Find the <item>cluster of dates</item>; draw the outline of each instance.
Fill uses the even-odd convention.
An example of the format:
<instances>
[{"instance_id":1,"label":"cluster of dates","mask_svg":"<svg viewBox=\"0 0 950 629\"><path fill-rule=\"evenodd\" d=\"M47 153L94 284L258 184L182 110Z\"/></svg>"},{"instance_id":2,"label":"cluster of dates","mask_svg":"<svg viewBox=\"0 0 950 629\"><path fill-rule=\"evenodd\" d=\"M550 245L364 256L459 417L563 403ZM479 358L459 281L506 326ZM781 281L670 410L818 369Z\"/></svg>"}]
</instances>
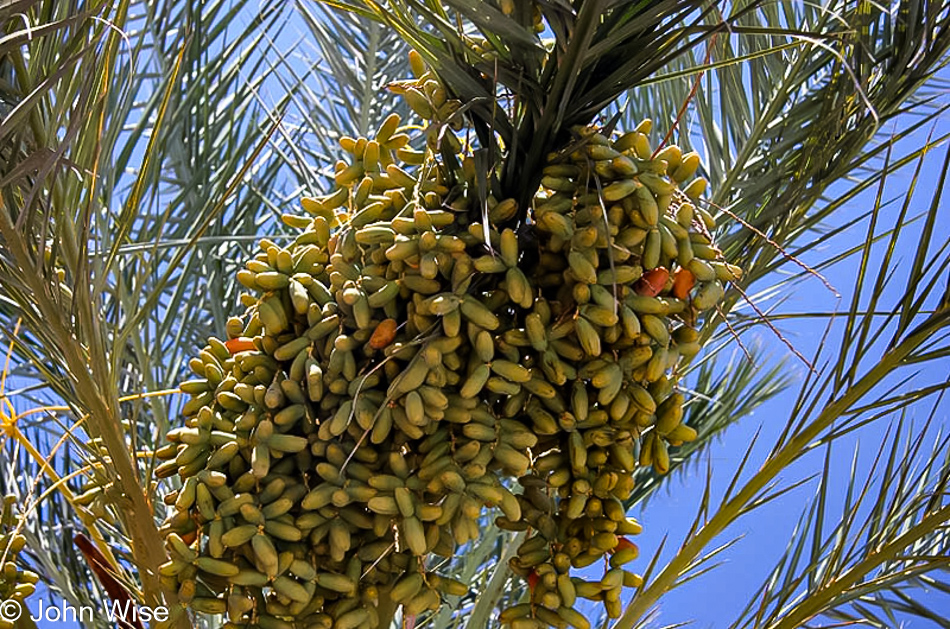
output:
<instances>
[{"instance_id":1,"label":"cluster of dates","mask_svg":"<svg viewBox=\"0 0 950 629\"><path fill-rule=\"evenodd\" d=\"M641 529L624 510L638 464L669 469L669 447L694 439L696 432L682 423L684 398L674 385L677 365L700 350L695 326L702 312L715 306L739 270L723 261L711 238L712 218L695 203L706 181L694 178L699 158L671 146L654 155L647 142L648 124L611 139L591 129L576 129L576 147L553 156L531 207L520 209L513 199L477 201L473 158L461 139L460 106L423 67L417 79L394 87L427 122L425 147L419 151L393 114L372 138L343 138L341 145L351 158L338 164L334 192L302 202L307 216L286 215L285 222L301 231L287 246L262 239L259 253L238 273L245 312L228 320L226 340L212 339L190 365L197 377L184 383L186 425L169 432L158 476L179 475L183 486L165 497L172 512L162 527L172 559L161 568L164 581L195 611L227 615L227 627L345 629L386 627L399 604L408 617L439 608L443 594L466 595L467 586L430 570L429 555L448 557L477 537L485 509L500 508L499 527L530 532L510 566L530 582L531 599L502 612L500 619L515 628L589 626L573 608L577 596L603 601L609 616L619 616L620 591L640 581L623 567L638 554L629 537ZM570 573L602 559L609 565L601 580L588 581ZM443 159L454 153L455 172Z\"/></svg>"}]
</instances>

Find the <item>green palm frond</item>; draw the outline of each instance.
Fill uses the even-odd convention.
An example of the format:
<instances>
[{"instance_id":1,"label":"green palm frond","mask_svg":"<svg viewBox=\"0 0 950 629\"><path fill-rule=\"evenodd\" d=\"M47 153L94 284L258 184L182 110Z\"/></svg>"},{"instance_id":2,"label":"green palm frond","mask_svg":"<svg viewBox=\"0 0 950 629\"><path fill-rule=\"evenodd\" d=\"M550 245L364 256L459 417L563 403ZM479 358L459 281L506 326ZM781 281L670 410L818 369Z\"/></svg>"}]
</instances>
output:
<instances>
[{"instance_id":1,"label":"green palm frond","mask_svg":"<svg viewBox=\"0 0 950 629\"><path fill-rule=\"evenodd\" d=\"M718 506L701 508L693 530L667 565L634 598L615 628L632 628L667 590L686 579L707 545L735 521L790 489L773 485L779 474L817 447L830 444L886 418L919 411L921 403L943 394L949 386L942 374L920 369L944 356L950 323L950 305L944 296L950 253L928 227L912 235L900 231L906 213L899 207L893 210L879 198L868 221L867 244L861 251L860 266L848 310L828 323L827 337L811 361L817 368L805 377L785 425L762 466L748 478L742 476L743 462ZM857 527L844 540L850 544L870 530L872 537L862 549L866 560L823 565L823 550L810 559L824 571L819 578L807 569L802 573L816 592L791 611L784 609L796 591L790 584L798 575L795 549L775 572L789 579L785 587L770 584L764 588L762 610L777 607L774 626L798 626L816 613L830 612L873 592L886 593L899 583L906 585L911 577L926 576L934 578L945 562L919 564L902 554L908 548L929 539L941 544L950 513L940 499L946 483L944 452L938 448L938 454L917 462L924 466L920 477L886 487L867 530ZM889 253L900 250L912 238L921 263L893 268ZM930 226L943 215L939 204L946 181L940 179L922 221ZM908 579L873 581L874 572L891 561L908 561L896 570ZM871 288L890 277L896 289L874 294L872 312L865 312L857 306L872 293ZM755 616L759 610L751 608L746 612L754 627L772 626ZM869 578L879 587L850 590ZM908 505L905 497L911 486L919 499ZM819 503L828 491L825 485L819 487ZM899 451L899 443L894 442L891 458ZM880 231L890 235L882 240L875 239ZM910 187L913 191L918 175L913 175ZM849 509L855 503L851 497L845 499ZM916 524L904 527L907 516ZM876 317L877 309L888 314Z\"/></svg>"},{"instance_id":2,"label":"green palm frond","mask_svg":"<svg viewBox=\"0 0 950 629\"><path fill-rule=\"evenodd\" d=\"M738 65L731 64L707 72L695 102L713 187L712 208L725 207L780 243L792 242L815 227L828 213L813 209L829 185L861 171L878 151L867 143L897 115L928 106L928 91L918 92L943 64L950 43L949 18L937 3L911 1L872 7L861 3L831 2L822 7L782 3L773 9L746 13L739 22L741 35L717 41L717 54L727 59L792 44L800 45ZM741 250L747 252L738 258L755 278L759 267L779 253L767 250L752 231L739 230L723 244L727 257ZM771 26L777 20L787 20L795 34L773 33ZM907 30L929 33L927 38L909 36ZM920 22L906 23L906 15L919 15Z\"/></svg>"},{"instance_id":3,"label":"green palm frond","mask_svg":"<svg viewBox=\"0 0 950 629\"><path fill-rule=\"evenodd\" d=\"M0 237L5 244L1 270L6 292L19 306L18 314L38 348L53 348L43 360L44 369L56 375L54 388L67 395L78 416L88 415L87 429L108 447L114 463L113 479L130 497L128 508L121 516L134 543L133 555L139 565L157 567L164 556L134 462L130 457L121 428L106 337L88 292L100 281L94 264L90 264L83 235L91 228L93 215L97 210L96 175L100 167L99 131L106 121L105 105L112 79L110 62L117 58L121 37L109 24L122 28L129 8L124 3L72 19L64 5L43 7L40 2L26 8L27 30L44 18L58 26L45 37L29 38L24 46L4 49L4 61L12 66L19 95L16 106L0 125L4 162L0 168L3 180ZM156 578L143 578L144 600L157 602L161 596ZM83 277L83 283L68 287L68 279ZM55 266L61 266L63 279L56 274ZM91 183L81 187L81 179Z\"/></svg>"},{"instance_id":4,"label":"green palm frond","mask_svg":"<svg viewBox=\"0 0 950 629\"><path fill-rule=\"evenodd\" d=\"M889 424L893 436L882 444L868 475L875 480L862 488L858 483L860 476L856 474L849 483L841 513L831 513L828 505L831 459L835 456L831 442L826 446L825 471L819 483L818 499L807 509L787 551L752 602L732 627L790 627L823 618L830 622L859 623L883 629L900 625L899 617L914 616L946 627L946 621L918 593L943 588L950 563L947 535L941 530L950 517L945 506L941 507L950 477L950 461L947 457L948 438L934 433L928 421L920 428L900 417ZM938 395L932 411L936 411L942 395Z\"/></svg>"},{"instance_id":5,"label":"green palm frond","mask_svg":"<svg viewBox=\"0 0 950 629\"><path fill-rule=\"evenodd\" d=\"M589 124L605 106L715 31L699 22L704 13L695 2L614 3L593 1L578 3L576 10L563 3L539 3L540 9L555 38L546 43L534 32L535 16L529 3L515 3L516 11L509 17L488 3L457 0L440 4L396 0L383 3L372 2L352 3L330 1L326 4L372 16L398 33L429 62L449 90L466 104L479 141L489 157L486 176L500 164L498 180L492 184L498 198L514 197L524 209L540 181L542 168L550 152L567 144L572 126Z\"/></svg>"},{"instance_id":6,"label":"green palm frond","mask_svg":"<svg viewBox=\"0 0 950 629\"><path fill-rule=\"evenodd\" d=\"M186 4L88 4L84 13L72 14L64 3L25 2L17 19L4 15L4 24L29 23L3 42L2 63L12 78L2 98L16 105L0 124L2 206L0 224L3 325L30 377L48 387L40 399L64 402L72 411L61 415L62 428L84 416L85 421L63 450L100 460L102 446L109 462L100 481L112 483L131 499L128 505L110 507L98 530L146 575L166 559L155 525L148 467L131 458L130 452L150 447L168 427L166 404L143 400L119 403L120 395L152 392L176 385L191 349L216 328L235 304L234 269L269 212L258 190L272 190L280 162L254 162L267 146L270 123L258 99L259 83L268 77L264 58L273 52L264 33L275 36L287 18L279 2L266 3L241 27L228 30L226 25L244 20L246 3L214 3L197 10ZM55 586L75 604L102 598L71 543L59 548L37 543L38 562L63 579ZM51 494L42 521L74 532L95 524L95 518L78 517L64 494ZM55 425L24 421L20 428L46 451L37 435ZM156 578L144 576L144 601L159 601ZM83 462L58 455L67 473ZM13 338L13 322L22 318L23 330ZM126 432L124 419L138 429ZM41 476L41 491L51 482ZM90 448L89 438L101 440Z\"/></svg>"},{"instance_id":7,"label":"green palm frond","mask_svg":"<svg viewBox=\"0 0 950 629\"><path fill-rule=\"evenodd\" d=\"M410 118L410 110L403 100L384 88L388 83L406 78L408 74L408 47L400 37L377 22L354 14L331 11L318 4L298 2L297 7L307 26L308 39L305 51L312 49L315 85L307 85L308 130L328 157L339 153L338 139L342 135L370 137L389 113L398 113L405 120Z\"/></svg>"},{"instance_id":8,"label":"green palm frond","mask_svg":"<svg viewBox=\"0 0 950 629\"><path fill-rule=\"evenodd\" d=\"M848 225L824 234L820 226L832 220L861 193L876 187L882 176L920 158L930 146L922 146L884 162L887 149L936 121L945 109L934 97L936 72L944 66L950 38L946 12L933 3L902 2L883 7L849 2L829 2L820 7L787 2L772 4L740 3L727 17L733 36L718 36L675 60L619 102L620 128L630 128L645 116L662 116L654 126L654 143L662 142L682 114L672 138L683 147L693 146L704 155L705 173L711 184L710 211L719 216L721 246L726 258L746 269L740 286L745 292L760 280L823 246ZM735 330L763 329L763 310L754 313L738 290L731 290L723 309ZM697 412L689 420L705 442L711 416ZM723 319L715 316L709 323L706 334L722 333ZM753 399L770 394L770 387L752 387L747 393ZM790 292L795 286L784 279L768 290ZM925 41L907 37L906 29L932 34ZM901 72L903 60L912 58L918 61L907 73ZM798 279L816 282L811 272L802 272ZM921 20L911 25L902 20L912 14ZM726 416L742 417L725 405ZM826 262L811 263L819 273ZM726 385L724 390L734 390L742 382ZM908 126L895 130L895 119ZM858 248L841 254L860 254Z\"/></svg>"},{"instance_id":9,"label":"green palm frond","mask_svg":"<svg viewBox=\"0 0 950 629\"><path fill-rule=\"evenodd\" d=\"M471 594L461 597L447 597L446 604L436 613L429 616L419 625L441 629L454 629L483 627L489 624L492 615L501 600L507 597L517 598L521 593L520 588L512 582L514 579L507 562L512 558L519 543L525 537L523 533L504 532L493 523L493 516L483 519L482 533L478 543L451 560L442 562L437 568L440 573L450 575L469 586Z\"/></svg>"}]
</instances>

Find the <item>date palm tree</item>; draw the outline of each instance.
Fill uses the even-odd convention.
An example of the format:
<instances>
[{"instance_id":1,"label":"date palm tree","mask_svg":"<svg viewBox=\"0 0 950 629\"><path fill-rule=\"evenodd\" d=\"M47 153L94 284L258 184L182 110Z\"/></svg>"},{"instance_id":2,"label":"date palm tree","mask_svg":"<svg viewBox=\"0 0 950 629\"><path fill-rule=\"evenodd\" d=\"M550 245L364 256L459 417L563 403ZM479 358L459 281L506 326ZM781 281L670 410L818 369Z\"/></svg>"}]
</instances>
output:
<instances>
[{"instance_id":1,"label":"date palm tree","mask_svg":"<svg viewBox=\"0 0 950 629\"><path fill-rule=\"evenodd\" d=\"M644 117L653 118L653 147L674 142L702 152L723 255L746 272L704 327L705 353L689 367L687 419L700 438L674 451L670 474L641 470L630 508L660 509L666 488L706 482L684 536L640 560L645 582L604 627L654 626L653 611L675 588L699 578L724 554L720 537L805 486L815 493L779 562L730 626L773 628L849 622L889 628L910 617L949 626L921 591L947 592L950 460L940 402L945 391L950 316L943 177L928 187L920 173L947 168L943 72L950 46L950 3L898 0L883 4L848 0L748 2L577 0L415 0L298 2L175 2L16 0L0 5L0 323L8 356L0 398L0 482L18 500L18 528L29 540L16 561L39 574L46 591L79 607L124 594L140 604L178 606L177 592L163 590L156 572L166 557L158 531L165 483L154 482L152 452L178 420L177 384L207 335L220 334L241 290L234 279L258 237L285 238L279 217L303 195L327 190L341 136L368 135L390 113L413 114L385 85L408 76L407 49L417 50L452 94L477 136L477 179L526 208L540 183L546 155L567 142L577 124L631 130ZM416 627L494 627L498 604L520 598L528 586L506 568L516 541L486 519L481 543L442 568L472 586L471 596L449 597L439 613L417 619ZM730 427L782 392L793 402L763 461L754 446L688 477L729 441ZM783 306L781 296L823 285L822 273L838 264L855 269L835 312L796 312ZM873 466L857 469L843 491L828 473L840 446L887 426ZM803 356L782 329L805 316L818 322L824 340L813 355ZM760 331L789 359L767 363L763 350L742 341ZM814 465L800 482L781 479L801 464ZM723 492L711 491L716 473L727 478ZM790 377L797 364L806 364L804 379ZM217 622L180 616L179 624ZM90 544L70 543L80 533Z\"/></svg>"}]
</instances>

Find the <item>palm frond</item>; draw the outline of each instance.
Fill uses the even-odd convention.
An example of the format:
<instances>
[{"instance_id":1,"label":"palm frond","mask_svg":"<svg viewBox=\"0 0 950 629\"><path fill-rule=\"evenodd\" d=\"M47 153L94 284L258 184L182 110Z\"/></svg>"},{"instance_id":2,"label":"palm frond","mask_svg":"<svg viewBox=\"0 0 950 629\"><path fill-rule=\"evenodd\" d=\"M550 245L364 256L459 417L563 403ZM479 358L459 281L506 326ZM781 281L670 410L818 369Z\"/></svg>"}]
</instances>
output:
<instances>
[{"instance_id":1,"label":"palm frond","mask_svg":"<svg viewBox=\"0 0 950 629\"><path fill-rule=\"evenodd\" d=\"M480 144L489 154L485 175L500 173L495 184L497 198L512 197L525 209L541 179L541 170L550 152L569 143L573 126L588 124L622 93L644 80L715 31L699 21L704 14L696 2L618 3L591 1L577 4L576 10L563 3L539 3L542 16L555 40L543 43L535 31L536 17L528 3L519 3L510 17L486 3L456 0L443 7L414 1L394 0L386 3L368 2L360 3L326 2L332 6L371 15L398 33L427 60L452 94L466 103ZM498 103L515 101L512 107L498 107Z\"/></svg>"},{"instance_id":2,"label":"palm frond","mask_svg":"<svg viewBox=\"0 0 950 629\"><path fill-rule=\"evenodd\" d=\"M264 33L275 38L286 19L279 2L264 3L245 26L228 31L227 24L243 21L245 3L212 3L199 10L182 3L90 3L75 16L64 3L32 2L19 7L29 27L4 44L2 65L11 70L16 88L3 97L16 105L0 124L2 188L0 275L5 292L0 308L6 329L22 318L24 331L10 339L29 377L48 387L39 399L67 404L55 437L67 436L56 463L71 473L84 465L82 458L106 460L93 480L127 495L126 503L107 505L107 519L79 517L63 494L51 493L44 508L31 515L65 531L98 526L117 550L140 568L146 601L160 601L156 569L166 558L156 527L148 460L143 465L130 454L151 447L168 427L166 405L151 398L122 403L122 395L167 389L179 380L188 354L234 306L234 261L246 257L240 246L255 237L268 213L259 190L272 191L281 164L275 159L254 164L270 137L257 90L269 73L263 60L274 51ZM103 600L70 543L61 548L37 543L38 560L62 594L78 605L85 600ZM53 451L38 436L52 425L24 422L24 434L45 452ZM165 601L175 601L175 592L164 592ZM84 418L78 429L66 430L79 418Z\"/></svg>"},{"instance_id":3,"label":"palm frond","mask_svg":"<svg viewBox=\"0 0 950 629\"><path fill-rule=\"evenodd\" d=\"M941 375L922 371L920 359L944 348L950 323L950 306L943 296L942 279L950 266L950 252L926 230L912 236L898 229L905 217L898 207L889 217L880 196L868 222L869 228L849 309L830 325L812 363L819 367L804 379L786 425L761 468L745 480L740 480L741 468L719 505L703 518L666 567L635 596L616 627L631 628L667 590L683 578L707 544L731 524L777 495L773 482L784 469L823 443L835 442L879 416L878 407L882 400L890 415L915 411L920 403L946 391L948 383ZM885 562L901 557L902 550L928 538L941 539L950 514L938 499L925 499L915 507L917 524L904 528L902 519L881 513L874 530L898 530L885 547L887 552L865 562L827 567L823 577L815 584L838 584L798 607L794 619L783 609L775 621L785 627L812 617L810 605L834 606L852 601L843 590L855 586ZM886 258L879 268L878 250L898 249L904 238L920 239L918 250L924 251L923 264L891 269ZM893 274L896 291L886 291L879 300L890 299L879 307L890 314L879 318L853 306L868 297L868 287ZM932 457L925 462L927 482L934 482L936 497L945 483L940 457ZM945 188L941 179L932 195L932 202L922 222L929 225L942 214L938 202ZM874 242L879 229L892 234L892 238ZM918 564L906 565L906 576L917 576ZM866 547L868 553L883 550L876 539ZM884 591L897 582L879 581L877 589ZM897 486L896 501L902 502L905 491ZM786 596L789 587L768 586ZM862 597L876 591L871 586L859 592ZM904 304L921 304L923 308L910 310ZM921 479L910 483L921 492ZM796 575L795 561L787 564ZM783 565L778 572L789 574Z\"/></svg>"},{"instance_id":4,"label":"palm frond","mask_svg":"<svg viewBox=\"0 0 950 629\"><path fill-rule=\"evenodd\" d=\"M834 1L815 6L787 2L768 4L745 3L734 6L725 18L733 35L711 38L689 54L676 57L661 72L629 92L618 104L619 128L629 128L645 117L658 118L653 133L654 146L674 138L684 149L692 146L704 155L705 173L711 184L710 211L719 216L721 245L725 257L746 270L738 289L729 291L723 317L712 317L704 332L709 339L729 320L735 332L761 328L772 308L751 310L764 294L790 294L798 284L782 277L748 301L743 295L762 278L775 278L777 270L800 261L849 227L850 223L823 231L822 224L834 221L850 201L880 183L881 178L915 161L943 140L939 137L902 155L887 157L888 150L937 120L945 108L934 97L936 72L944 66L949 42L947 8L939 3L896 2L884 7ZM810 280L834 260L820 259L797 276L798 281ZM929 33L926 41L906 38L906 30ZM912 72L901 73L901 60L916 59ZM914 25L902 23L907 16L916 16ZM707 439L702 429L696 449ZM860 247L840 254L859 255ZM750 390L752 398L766 391ZM710 15L708 27L718 23Z\"/></svg>"},{"instance_id":5,"label":"palm frond","mask_svg":"<svg viewBox=\"0 0 950 629\"><path fill-rule=\"evenodd\" d=\"M922 428L900 417L890 424L892 438L882 444L870 471L874 484L858 485L860 476L850 479L841 514L827 512L833 443L826 446L825 474L820 479L818 497L803 515L801 526L784 557L759 591L758 601L753 601L732 627L792 627L823 618L830 622L859 623L882 628L897 626L900 618L916 617L941 624L941 617L919 593L930 589L937 590L946 583L948 542L943 526L950 514L942 503L950 476L946 437L935 434L929 420ZM929 453L924 450L928 441L934 445ZM933 411L943 396L938 394Z\"/></svg>"},{"instance_id":6,"label":"palm frond","mask_svg":"<svg viewBox=\"0 0 950 629\"><path fill-rule=\"evenodd\" d=\"M307 26L313 58L309 62L316 70L313 75L319 85L307 87L306 108L309 114L308 129L328 157L339 152L338 140L341 135L370 136L390 113L398 113L405 120L410 118L409 107L393 93L385 89L388 83L408 76L408 48L403 40L377 22L354 14L330 11L317 4L298 2L297 7Z\"/></svg>"}]
</instances>

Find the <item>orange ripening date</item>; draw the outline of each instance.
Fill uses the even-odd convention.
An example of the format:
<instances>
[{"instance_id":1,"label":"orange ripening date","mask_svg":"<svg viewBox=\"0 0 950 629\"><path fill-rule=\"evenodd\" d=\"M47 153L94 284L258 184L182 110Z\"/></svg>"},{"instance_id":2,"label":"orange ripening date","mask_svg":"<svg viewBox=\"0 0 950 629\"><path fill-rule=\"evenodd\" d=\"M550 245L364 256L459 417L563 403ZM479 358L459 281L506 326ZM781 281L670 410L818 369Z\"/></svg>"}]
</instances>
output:
<instances>
[{"instance_id":1,"label":"orange ripening date","mask_svg":"<svg viewBox=\"0 0 950 629\"><path fill-rule=\"evenodd\" d=\"M669 271L663 267L658 267L644 273L634 286L634 291L639 295L644 296L655 297L662 292L669 278Z\"/></svg>"},{"instance_id":2,"label":"orange ripening date","mask_svg":"<svg viewBox=\"0 0 950 629\"><path fill-rule=\"evenodd\" d=\"M692 272L684 268L680 268L674 273L674 277L672 291L673 296L678 299L686 299L690 291L694 287L696 280Z\"/></svg>"},{"instance_id":3,"label":"orange ripening date","mask_svg":"<svg viewBox=\"0 0 950 629\"><path fill-rule=\"evenodd\" d=\"M246 337L238 337L225 341L225 345L230 353L233 355L245 351L256 350L253 339Z\"/></svg>"},{"instance_id":4,"label":"orange ripening date","mask_svg":"<svg viewBox=\"0 0 950 629\"><path fill-rule=\"evenodd\" d=\"M390 318L384 320L377 326L369 340L370 347L374 349L383 349L392 343L395 338L398 324L395 320Z\"/></svg>"}]
</instances>

